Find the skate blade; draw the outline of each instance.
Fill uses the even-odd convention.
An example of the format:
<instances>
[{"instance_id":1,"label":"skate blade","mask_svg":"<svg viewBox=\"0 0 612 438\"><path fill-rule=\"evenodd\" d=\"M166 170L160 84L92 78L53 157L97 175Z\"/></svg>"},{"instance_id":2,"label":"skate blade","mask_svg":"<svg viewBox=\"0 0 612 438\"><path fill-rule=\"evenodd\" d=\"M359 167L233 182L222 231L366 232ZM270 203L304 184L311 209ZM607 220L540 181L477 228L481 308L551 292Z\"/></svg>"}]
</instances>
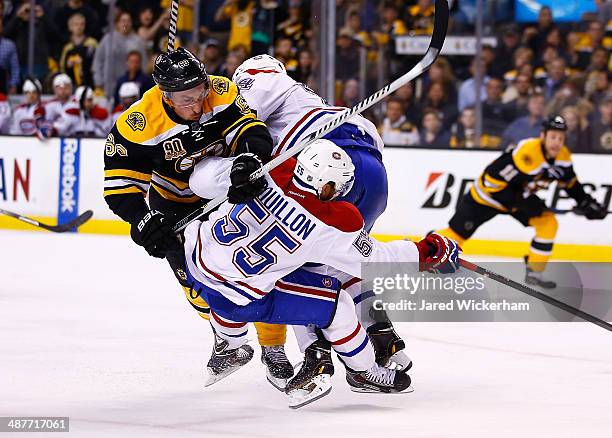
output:
<instances>
[{"instance_id":1,"label":"skate blade","mask_svg":"<svg viewBox=\"0 0 612 438\"><path fill-rule=\"evenodd\" d=\"M331 376L328 374L322 374L312 378L311 384L315 384L317 386L311 391L306 391L302 389L296 389L287 394L289 398L289 407L293 409L297 409L307 405L329 394L332 388L331 383Z\"/></svg>"},{"instance_id":2,"label":"skate blade","mask_svg":"<svg viewBox=\"0 0 612 438\"><path fill-rule=\"evenodd\" d=\"M204 387L208 387L216 383L225 378L239 369L244 365L236 366L227 369L219 374L214 374L208 366L207 369L207 375L208 373L207 379L204 384Z\"/></svg>"},{"instance_id":3,"label":"skate blade","mask_svg":"<svg viewBox=\"0 0 612 438\"><path fill-rule=\"evenodd\" d=\"M405 389L401 391L390 390L388 391L381 390L377 388L361 387L356 387L350 386L351 391L358 393L384 394L401 394L410 393L414 392L414 387L410 386Z\"/></svg>"},{"instance_id":4,"label":"skate blade","mask_svg":"<svg viewBox=\"0 0 612 438\"><path fill-rule=\"evenodd\" d=\"M288 381L288 379L279 378L273 377L269 371L270 370L266 370L266 377L269 383L278 390L282 392L284 392L286 386Z\"/></svg>"},{"instance_id":5,"label":"skate blade","mask_svg":"<svg viewBox=\"0 0 612 438\"><path fill-rule=\"evenodd\" d=\"M402 351L398 351L398 352L392 355L384 366L393 370L404 373L411 369L413 364L410 358Z\"/></svg>"}]
</instances>

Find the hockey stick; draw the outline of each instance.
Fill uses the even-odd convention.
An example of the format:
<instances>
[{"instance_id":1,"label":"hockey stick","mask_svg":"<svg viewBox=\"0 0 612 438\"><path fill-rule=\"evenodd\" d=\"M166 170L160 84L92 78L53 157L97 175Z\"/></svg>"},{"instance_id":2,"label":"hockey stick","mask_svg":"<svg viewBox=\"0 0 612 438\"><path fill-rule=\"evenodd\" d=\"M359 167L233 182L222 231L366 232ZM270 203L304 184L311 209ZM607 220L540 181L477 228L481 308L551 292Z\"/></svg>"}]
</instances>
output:
<instances>
[{"instance_id":1,"label":"hockey stick","mask_svg":"<svg viewBox=\"0 0 612 438\"><path fill-rule=\"evenodd\" d=\"M578 216L585 216L584 212L575 207L574 208L566 210L558 209L550 209L551 212L555 214L562 215L570 213L572 213ZM612 214L612 212L607 210L607 214Z\"/></svg>"},{"instance_id":2,"label":"hockey stick","mask_svg":"<svg viewBox=\"0 0 612 438\"><path fill-rule=\"evenodd\" d=\"M170 10L170 17L169 26L168 43L167 52L169 53L175 50L175 45L177 29L177 24L179 9L179 0L172 0Z\"/></svg>"},{"instance_id":3,"label":"hockey stick","mask_svg":"<svg viewBox=\"0 0 612 438\"><path fill-rule=\"evenodd\" d=\"M339 113L323 126L311 134L297 145L279 155L250 175L249 179L253 181L263 176L292 156L296 155L315 140L334 130L352 116L358 114L371 107L394 92L401 87L412 81L419 76L431 66L437 58L442 48L447 33L450 5L453 0L436 0L435 7L434 27L430 44L422 59L408 72L353 107ZM174 233L182 231L188 224L202 217L223 203L228 197L221 196L214 199L177 222L173 228Z\"/></svg>"},{"instance_id":4,"label":"hockey stick","mask_svg":"<svg viewBox=\"0 0 612 438\"><path fill-rule=\"evenodd\" d=\"M468 261L460 259L461 266L466 269L492 279L500 283L508 286L563 310L601 327L612 332L612 324L607 322L570 305L549 296L534 289L486 269Z\"/></svg>"},{"instance_id":5,"label":"hockey stick","mask_svg":"<svg viewBox=\"0 0 612 438\"><path fill-rule=\"evenodd\" d=\"M55 226L42 223L29 217L23 216L0 208L0 213L14 218L23 222L25 222L36 227L42 228L49 231L57 233L63 233L79 227L89 220L93 215L93 210L88 210L70 221Z\"/></svg>"}]
</instances>

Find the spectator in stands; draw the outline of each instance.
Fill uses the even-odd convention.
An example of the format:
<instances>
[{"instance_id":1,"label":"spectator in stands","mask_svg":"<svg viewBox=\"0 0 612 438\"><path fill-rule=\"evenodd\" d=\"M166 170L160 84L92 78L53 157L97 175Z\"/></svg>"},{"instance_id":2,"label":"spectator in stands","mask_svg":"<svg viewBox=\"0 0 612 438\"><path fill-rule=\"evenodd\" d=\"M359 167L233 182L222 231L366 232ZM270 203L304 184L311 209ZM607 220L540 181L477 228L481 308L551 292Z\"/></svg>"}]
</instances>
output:
<instances>
[{"instance_id":1,"label":"spectator in stands","mask_svg":"<svg viewBox=\"0 0 612 438\"><path fill-rule=\"evenodd\" d=\"M215 15L215 21L220 22L229 19L231 20L230 35L227 50L232 51L238 46L245 46L249 55L251 51L252 28L253 20L253 14L256 3L252 0L226 0L223 4L217 11Z\"/></svg>"},{"instance_id":2,"label":"spectator in stands","mask_svg":"<svg viewBox=\"0 0 612 438\"><path fill-rule=\"evenodd\" d=\"M598 153L612 153L612 93L608 93L599 105L599 116L589 125L589 135L591 150L591 152Z\"/></svg>"},{"instance_id":3,"label":"spectator in stands","mask_svg":"<svg viewBox=\"0 0 612 438\"><path fill-rule=\"evenodd\" d=\"M178 35L183 41L187 41L191 38L191 34L193 30L193 11L195 3L194 0L181 0L178 2L179 8L177 23L177 27ZM162 10L169 11L172 0L161 0L160 5Z\"/></svg>"},{"instance_id":4,"label":"spectator in stands","mask_svg":"<svg viewBox=\"0 0 612 438\"><path fill-rule=\"evenodd\" d=\"M361 21L360 14L358 10L353 10L348 13L346 20L346 24L341 30L345 31L346 34L351 36L354 39L360 42L361 45L368 48L372 46L372 41L370 36L368 32L364 31L361 27Z\"/></svg>"},{"instance_id":5,"label":"spectator in stands","mask_svg":"<svg viewBox=\"0 0 612 438\"><path fill-rule=\"evenodd\" d=\"M38 128L44 119L45 113L44 107L41 101L42 86L39 80L34 78L29 78L24 81L22 89L25 99L24 103L18 106L13 112L12 120L9 132L12 135L37 135L39 132Z\"/></svg>"},{"instance_id":6,"label":"spectator in stands","mask_svg":"<svg viewBox=\"0 0 612 438\"><path fill-rule=\"evenodd\" d=\"M95 104L93 100L94 94L92 88L85 86L80 86L75 93L75 99L79 102L80 110L80 116L78 121L72 128L71 136L80 137L90 137L105 138L108 134L111 128L111 119L107 110Z\"/></svg>"},{"instance_id":7,"label":"spectator in stands","mask_svg":"<svg viewBox=\"0 0 612 438\"><path fill-rule=\"evenodd\" d=\"M382 123L378 128L384 143L387 145L393 145L410 146L419 144L419 134L415 125L409 121L404 114L404 109L402 101L396 97L391 97L386 103L386 112L385 117Z\"/></svg>"},{"instance_id":8,"label":"spectator in stands","mask_svg":"<svg viewBox=\"0 0 612 438\"><path fill-rule=\"evenodd\" d=\"M610 54L605 48L601 47L596 47L593 51L591 55L590 62L589 66L587 67L586 72L598 71L603 72L608 72L608 66L610 58Z\"/></svg>"},{"instance_id":9,"label":"spectator in stands","mask_svg":"<svg viewBox=\"0 0 612 438\"><path fill-rule=\"evenodd\" d=\"M439 83L443 86L443 90L448 102L452 103L456 105L457 101L457 92L455 88L455 76L453 73L452 67L447 59L443 57L439 57L430 68L428 71L424 81L425 89L429 89L430 85L435 82ZM427 94L424 94L423 100L427 99Z\"/></svg>"},{"instance_id":10,"label":"spectator in stands","mask_svg":"<svg viewBox=\"0 0 612 438\"><path fill-rule=\"evenodd\" d=\"M80 13L74 13L68 20L68 28L70 32L70 40L62 49L60 60L60 71L68 75L71 79L74 85L79 86L84 85L93 86L93 77L92 70L94 55L98 44L95 39L85 34L86 24L86 17Z\"/></svg>"},{"instance_id":11,"label":"spectator in stands","mask_svg":"<svg viewBox=\"0 0 612 438\"><path fill-rule=\"evenodd\" d=\"M85 31L86 35L91 35L98 39L101 36L100 31L102 27L98 22L98 18L95 10L83 0L68 0L65 5L60 7L56 10L53 18L59 34L58 35L63 44L68 42L69 28L69 19L75 14L81 14L85 19L86 26Z\"/></svg>"},{"instance_id":12,"label":"spectator in stands","mask_svg":"<svg viewBox=\"0 0 612 438\"><path fill-rule=\"evenodd\" d=\"M403 114L412 125L417 125L420 120L421 116L419 113L419 109L415 103L414 88L414 83L411 82L399 88L393 95L393 97L401 102L404 113Z\"/></svg>"},{"instance_id":13,"label":"spectator in stands","mask_svg":"<svg viewBox=\"0 0 612 438\"><path fill-rule=\"evenodd\" d=\"M58 32L54 23L47 15L42 6L36 4L35 11L35 34L34 61L33 76L42 80L47 75L49 64L49 58L54 49L53 45L58 39ZM6 26L5 35L14 41L16 46L19 61L23 77L27 74L28 47L29 41L29 28L30 4L29 0L20 0L16 5L16 13L9 21Z\"/></svg>"},{"instance_id":14,"label":"spectator in stands","mask_svg":"<svg viewBox=\"0 0 612 438\"><path fill-rule=\"evenodd\" d=\"M534 53L540 54L546 41L546 37L550 31L554 28L552 8L544 6L539 10L537 27L533 27L531 26L526 28L523 33L523 43L529 46Z\"/></svg>"},{"instance_id":15,"label":"spectator in stands","mask_svg":"<svg viewBox=\"0 0 612 438\"><path fill-rule=\"evenodd\" d=\"M578 57L577 67L582 70L586 69L589 65L591 59L591 55L596 48L602 46L607 49L612 48L604 46L604 26L598 21L594 20L588 23L588 30L576 43L576 49Z\"/></svg>"},{"instance_id":16,"label":"spectator in stands","mask_svg":"<svg viewBox=\"0 0 612 438\"><path fill-rule=\"evenodd\" d=\"M519 74L514 81L512 85L508 87L504 93L502 101L508 106L516 117L524 116L528 114L527 105L530 96L533 92L533 86L530 77L524 74Z\"/></svg>"},{"instance_id":17,"label":"spectator in stands","mask_svg":"<svg viewBox=\"0 0 612 438\"><path fill-rule=\"evenodd\" d=\"M276 34L281 38L287 38L291 40L294 47L301 47L305 46L306 28L306 21L302 17L302 9L299 1L294 0L289 2L288 13L288 18L276 26Z\"/></svg>"},{"instance_id":18,"label":"spectator in stands","mask_svg":"<svg viewBox=\"0 0 612 438\"><path fill-rule=\"evenodd\" d=\"M514 25L508 25L503 30L502 35L496 50L496 62L490 66L490 72L492 76L503 78L504 73L513 69L513 64L514 54L518 48L520 43L520 38L519 29Z\"/></svg>"},{"instance_id":19,"label":"spectator in stands","mask_svg":"<svg viewBox=\"0 0 612 438\"><path fill-rule=\"evenodd\" d=\"M373 32L378 44L383 46L389 43L392 38L407 34L406 24L399 18L399 12L397 7L392 2L387 0L383 3L381 17L381 22L378 29Z\"/></svg>"},{"instance_id":20,"label":"spectator in stands","mask_svg":"<svg viewBox=\"0 0 612 438\"><path fill-rule=\"evenodd\" d=\"M593 110L593 106L586 98L582 97L581 80L578 78L566 81L555 94L553 99L547 102L546 114L559 114L564 106L576 106L580 112L581 116L585 116Z\"/></svg>"},{"instance_id":21,"label":"spectator in stands","mask_svg":"<svg viewBox=\"0 0 612 438\"><path fill-rule=\"evenodd\" d=\"M568 128L566 135L566 144L572 152L589 152L588 123L586 119L580 115L578 108L574 106L568 106L563 108L560 114L565 120Z\"/></svg>"},{"instance_id":22,"label":"spectator in stands","mask_svg":"<svg viewBox=\"0 0 612 438\"><path fill-rule=\"evenodd\" d=\"M152 8L148 6L145 6L141 8L138 15L139 21L139 26L137 31L138 36L144 41L147 52L148 55L154 52L154 40L156 35L167 21L169 17L170 11L169 9L163 9L160 15L156 19Z\"/></svg>"},{"instance_id":23,"label":"spectator in stands","mask_svg":"<svg viewBox=\"0 0 612 438\"><path fill-rule=\"evenodd\" d=\"M202 59L206 66L207 73L211 75L223 75L223 59L220 48L220 43L215 39L210 39L206 40L201 46L202 52Z\"/></svg>"},{"instance_id":24,"label":"spectator in stands","mask_svg":"<svg viewBox=\"0 0 612 438\"><path fill-rule=\"evenodd\" d=\"M349 32L346 30L341 30L337 39L336 62L336 80L344 81L354 76L355 72L359 71L359 45L357 41L353 39Z\"/></svg>"},{"instance_id":25,"label":"spectator in stands","mask_svg":"<svg viewBox=\"0 0 612 438\"><path fill-rule=\"evenodd\" d=\"M228 54L222 70L224 76L231 79L236 70L245 59L239 55L238 52L233 51Z\"/></svg>"},{"instance_id":26,"label":"spectator in stands","mask_svg":"<svg viewBox=\"0 0 612 438\"><path fill-rule=\"evenodd\" d=\"M0 75L2 76L0 79L0 93L5 95L8 94L15 94L16 92L20 76L19 62L17 54L17 50L14 42L3 36L4 26L2 20L0 20Z\"/></svg>"},{"instance_id":27,"label":"spectator in stands","mask_svg":"<svg viewBox=\"0 0 612 438\"><path fill-rule=\"evenodd\" d=\"M337 106L352 107L356 105L360 101L359 90L359 80L352 78L344 82L342 90L342 96L336 103Z\"/></svg>"},{"instance_id":28,"label":"spectator in stands","mask_svg":"<svg viewBox=\"0 0 612 438\"><path fill-rule=\"evenodd\" d=\"M295 59L294 50L291 39L287 38L278 38L275 44L274 56L280 61L284 64L288 74L292 74L297 69L298 65L298 61Z\"/></svg>"},{"instance_id":29,"label":"spectator in stands","mask_svg":"<svg viewBox=\"0 0 612 438\"><path fill-rule=\"evenodd\" d=\"M297 68L293 72L289 73L292 78L297 81L303 83L308 83L311 78L312 74L312 66L313 62L312 57L312 53L307 49L303 49L298 52L297 60L298 62Z\"/></svg>"},{"instance_id":30,"label":"spectator in stands","mask_svg":"<svg viewBox=\"0 0 612 438\"><path fill-rule=\"evenodd\" d=\"M555 94L558 89L562 86L566 79L566 61L562 58L557 58L550 62L549 62L546 68L547 72L547 77L541 82L541 86L546 99L551 99Z\"/></svg>"},{"instance_id":31,"label":"spectator in stands","mask_svg":"<svg viewBox=\"0 0 612 438\"><path fill-rule=\"evenodd\" d=\"M502 101L502 97L504 90L503 81L497 78L491 78L486 85L486 98L482 105L483 131L483 135L491 136L489 142L492 148L498 146L501 142L501 137L508 123L512 121L513 115L511 111Z\"/></svg>"},{"instance_id":32,"label":"spectator in stands","mask_svg":"<svg viewBox=\"0 0 612 438\"><path fill-rule=\"evenodd\" d=\"M114 98L114 102L119 103L119 90L124 83L129 82L136 82L139 86L140 93L144 93L155 85L150 74L145 74L142 70L142 66L143 62L141 52L137 51L132 51L128 53L126 60L126 73L118 78L115 89Z\"/></svg>"},{"instance_id":33,"label":"spectator in stands","mask_svg":"<svg viewBox=\"0 0 612 438\"><path fill-rule=\"evenodd\" d=\"M596 108L606 94L609 88L610 82L608 72L595 71L589 72L585 86L585 93L589 101L593 103Z\"/></svg>"},{"instance_id":34,"label":"spectator in stands","mask_svg":"<svg viewBox=\"0 0 612 438\"><path fill-rule=\"evenodd\" d=\"M120 60L127 59L127 55L131 52L135 51L140 53L141 60L145 59L145 46L144 42L133 30L131 16L125 12L120 12L116 17L113 30L106 34L102 39L94 57L93 68L94 83L96 88L96 92L108 96L113 96L118 78L124 73L124 64Z\"/></svg>"},{"instance_id":35,"label":"spectator in stands","mask_svg":"<svg viewBox=\"0 0 612 438\"><path fill-rule=\"evenodd\" d=\"M407 10L406 19L407 27L412 35L431 35L433 31L434 15L434 4L433 0L417 0L417 5L409 6Z\"/></svg>"},{"instance_id":36,"label":"spectator in stands","mask_svg":"<svg viewBox=\"0 0 612 438\"><path fill-rule=\"evenodd\" d=\"M513 58L513 68L505 72L503 76L504 80L509 84L514 80L519 73L522 73L522 68L525 66L530 65L532 66L534 55L532 50L526 47L520 47L515 50Z\"/></svg>"},{"instance_id":37,"label":"spectator in stands","mask_svg":"<svg viewBox=\"0 0 612 438\"><path fill-rule=\"evenodd\" d=\"M540 92L530 96L527 105L528 115L520 117L513 121L505 130L502 137L502 146L503 148L516 146L520 141L526 138L538 137L544 120L545 100L544 96Z\"/></svg>"},{"instance_id":38,"label":"spectator in stands","mask_svg":"<svg viewBox=\"0 0 612 438\"><path fill-rule=\"evenodd\" d=\"M458 109L460 111L469 106L474 106L476 102L476 71L478 60L474 57L470 64L470 69L471 77L463 82L459 89L458 104ZM481 98L483 101L486 97L486 84L489 82L490 78L485 72L484 65L481 65L483 81L481 88Z\"/></svg>"},{"instance_id":39,"label":"spectator in stands","mask_svg":"<svg viewBox=\"0 0 612 438\"><path fill-rule=\"evenodd\" d=\"M449 131L443 129L442 120L437 110L433 109L428 109L424 111L423 120L423 126L420 132L419 144L431 148L448 148L450 144L450 135Z\"/></svg>"},{"instance_id":40,"label":"spectator in stands","mask_svg":"<svg viewBox=\"0 0 612 438\"><path fill-rule=\"evenodd\" d=\"M452 125L457 119L457 112L456 105L453 103L448 101L448 97L445 93L445 90L443 84L439 82L435 82L430 85L425 102L423 104L422 109L434 109L438 111L441 118L443 130L449 130Z\"/></svg>"},{"instance_id":41,"label":"spectator in stands","mask_svg":"<svg viewBox=\"0 0 612 438\"><path fill-rule=\"evenodd\" d=\"M453 148L474 148L481 147L481 142L477 141L476 134L476 116L474 107L468 106L462 111L457 123L453 125L451 132L450 147Z\"/></svg>"},{"instance_id":42,"label":"spectator in stands","mask_svg":"<svg viewBox=\"0 0 612 438\"><path fill-rule=\"evenodd\" d=\"M126 110L133 104L140 99L141 95L140 91L139 84L135 82L124 82L119 89L118 93L119 99L118 103L113 110L111 117L111 123L114 124L122 113Z\"/></svg>"}]
</instances>

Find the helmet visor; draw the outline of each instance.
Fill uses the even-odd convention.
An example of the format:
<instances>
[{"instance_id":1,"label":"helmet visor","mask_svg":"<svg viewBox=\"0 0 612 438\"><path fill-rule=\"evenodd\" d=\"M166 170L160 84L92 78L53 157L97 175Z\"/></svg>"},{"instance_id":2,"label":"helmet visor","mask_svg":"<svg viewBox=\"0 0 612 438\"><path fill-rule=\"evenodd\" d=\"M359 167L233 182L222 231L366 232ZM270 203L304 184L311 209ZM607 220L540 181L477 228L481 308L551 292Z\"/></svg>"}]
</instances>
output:
<instances>
[{"instance_id":1,"label":"helmet visor","mask_svg":"<svg viewBox=\"0 0 612 438\"><path fill-rule=\"evenodd\" d=\"M173 92L166 93L166 96L170 101L174 107L181 108L185 108L190 107L196 105L201 105L206 97L209 91L205 83L203 83L193 88L188 90Z\"/></svg>"}]
</instances>

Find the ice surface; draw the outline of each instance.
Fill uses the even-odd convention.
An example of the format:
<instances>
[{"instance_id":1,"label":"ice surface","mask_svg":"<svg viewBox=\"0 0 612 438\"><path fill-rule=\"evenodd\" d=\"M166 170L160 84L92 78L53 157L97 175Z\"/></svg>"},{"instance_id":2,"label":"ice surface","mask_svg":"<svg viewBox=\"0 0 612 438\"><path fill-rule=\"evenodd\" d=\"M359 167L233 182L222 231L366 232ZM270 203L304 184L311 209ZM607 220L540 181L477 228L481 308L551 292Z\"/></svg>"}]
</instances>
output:
<instances>
[{"instance_id":1,"label":"ice surface","mask_svg":"<svg viewBox=\"0 0 612 438\"><path fill-rule=\"evenodd\" d=\"M283 395L267 383L258 356L243 369L214 386L204 389L204 364L211 350L211 330L189 306L165 262L152 259L126 237L15 232L0 231L0 416L70 416L71 437L310 437L519 437L610 436L612 432L612 334L587 323L405 323L397 325L415 365L411 372L415 393L396 395L355 394L349 391L338 363L331 395L298 411L289 410ZM299 351L289 335L288 354L294 363L299 360Z\"/></svg>"}]
</instances>

